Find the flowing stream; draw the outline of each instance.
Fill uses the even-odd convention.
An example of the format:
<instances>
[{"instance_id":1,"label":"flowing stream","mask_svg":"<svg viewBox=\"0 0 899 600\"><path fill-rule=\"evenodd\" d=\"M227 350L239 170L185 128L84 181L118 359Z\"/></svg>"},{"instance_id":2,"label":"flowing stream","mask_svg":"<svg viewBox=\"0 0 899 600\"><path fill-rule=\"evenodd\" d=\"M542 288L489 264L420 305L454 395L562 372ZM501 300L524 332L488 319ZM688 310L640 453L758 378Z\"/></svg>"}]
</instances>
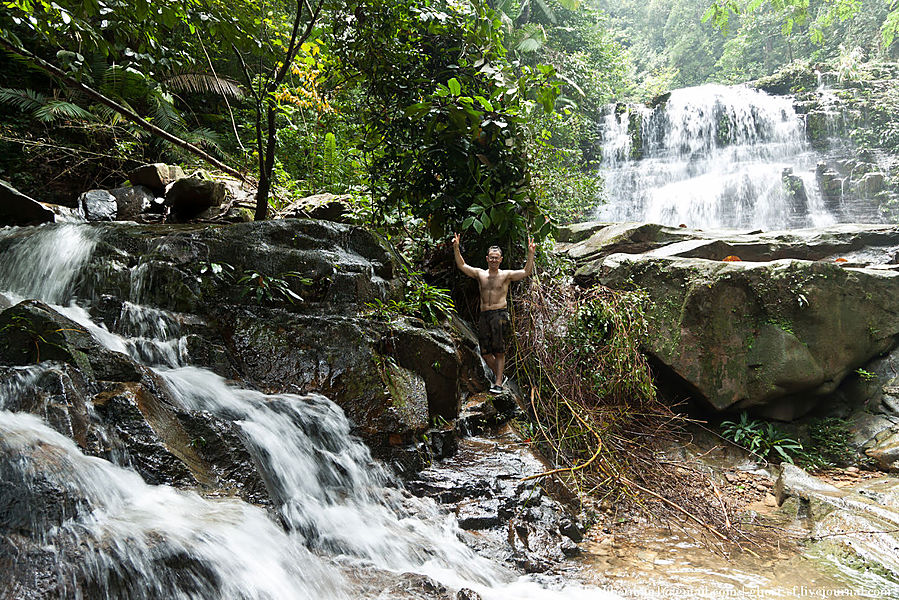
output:
<instances>
[{"instance_id":1,"label":"flowing stream","mask_svg":"<svg viewBox=\"0 0 899 600\"><path fill-rule=\"evenodd\" d=\"M638 221L702 228L747 228L778 229L825 226L838 220L824 205L815 177L816 162L821 158L806 141L804 120L794 111L791 98L770 95L747 87L710 85L674 90L667 101L654 108L637 105L610 107L603 123L601 172L605 178L608 202L598 207L594 218L604 221Z\"/></svg>"},{"instance_id":2,"label":"flowing stream","mask_svg":"<svg viewBox=\"0 0 899 600\"><path fill-rule=\"evenodd\" d=\"M40 377L61 377L58 364L47 362L21 368L0 387L0 474L38 504L45 490L63 489L72 502L62 526L47 527L39 544L54 551L60 565L83 565L75 572L59 569L65 597L78 597L78 581L89 581L89 598L188 599L309 599L383 597L357 585L368 573L422 573L454 589L472 588L484 598L614 598L613 594L572 584L522 577L479 555L462 542L463 531L432 502L410 496L351 434L342 410L322 395L270 395L234 386L212 372L189 365L185 343L173 314L139 304L143 282L139 268L132 270L132 290L115 333L90 319L88 299L72 296L96 245L96 231L85 225L64 224L25 229L0 229L0 235L17 238L0 261L0 295L14 303L29 298L40 299L88 330L102 344L152 368L168 388L168 396L189 410L206 411L238 423L275 503L277 522L269 512L236 498L213 498L163 485L150 485L127 466L84 454L73 441L57 432L38 416L8 410ZM30 527L46 518L36 506Z\"/></svg>"}]
</instances>

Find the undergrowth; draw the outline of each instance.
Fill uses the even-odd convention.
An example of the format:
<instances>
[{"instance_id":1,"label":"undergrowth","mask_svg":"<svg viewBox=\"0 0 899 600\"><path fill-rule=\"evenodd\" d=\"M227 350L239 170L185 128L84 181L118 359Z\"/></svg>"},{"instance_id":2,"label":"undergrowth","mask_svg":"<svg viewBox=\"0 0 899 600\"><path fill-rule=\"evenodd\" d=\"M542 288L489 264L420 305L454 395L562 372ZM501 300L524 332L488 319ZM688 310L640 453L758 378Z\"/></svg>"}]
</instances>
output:
<instances>
[{"instance_id":1,"label":"undergrowth","mask_svg":"<svg viewBox=\"0 0 899 600\"><path fill-rule=\"evenodd\" d=\"M723 437L744 448L751 453L763 459L778 462L784 461L793 464L796 456L804 456L802 444L797 440L789 437L772 423L751 419L747 413L743 412L738 421L723 421L721 425Z\"/></svg>"},{"instance_id":2,"label":"undergrowth","mask_svg":"<svg viewBox=\"0 0 899 600\"><path fill-rule=\"evenodd\" d=\"M733 525L724 499L706 472L681 461L667 460L663 454L664 446L682 439L686 418L677 414L657 397L648 360L640 350L641 342L649 333L644 313L650 299L643 293L614 291L600 286L585 289L554 279L536 280L516 300L515 318L518 343L513 364L519 380L529 387L530 423L524 432L556 467L540 476L555 476L583 496L602 500L604 504L631 507L662 521L697 524L717 543L745 539L745 533Z\"/></svg>"}]
</instances>

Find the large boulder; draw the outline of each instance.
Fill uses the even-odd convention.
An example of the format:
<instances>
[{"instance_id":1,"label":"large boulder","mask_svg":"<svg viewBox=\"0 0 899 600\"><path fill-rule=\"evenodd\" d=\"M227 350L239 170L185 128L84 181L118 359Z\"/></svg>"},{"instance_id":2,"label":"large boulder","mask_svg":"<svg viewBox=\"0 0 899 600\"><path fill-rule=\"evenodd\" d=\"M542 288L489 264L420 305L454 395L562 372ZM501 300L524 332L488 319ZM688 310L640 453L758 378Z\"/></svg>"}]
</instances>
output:
<instances>
[{"instance_id":1,"label":"large boulder","mask_svg":"<svg viewBox=\"0 0 899 600\"><path fill-rule=\"evenodd\" d=\"M350 222L350 207L348 203L349 196L340 196L328 193L321 193L296 200L281 210L279 214L286 218L306 218L339 222Z\"/></svg>"},{"instance_id":2,"label":"large boulder","mask_svg":"<svg viewBox=\"0 0 899 600\"><path fill-rule=\"evenodd\" d=\"M165 196L167 204L170 208L172 217L177 221L184 221L195 217L212 207L221 205L225 198L227 189L224 183L217 181L195 177L177 179L169 186Z\"/></svg>"},{"instance_id":3,"label":"large boulder","mask_svg":"<svg viewBox=\"0 0 899 600\"><path fill-rule=\"evenodd\" d=\"M585 283L594 280L599 271L600 259L611 254L622 252L632 254L645 253L660 257L704 258L719 261L729 256L736 256L745 261L765 261L790 258L809 260L833 259L842 258L854 264L863 265L894 262L899 248L899 229L896 225L840 224L825 227L782 231L714 230L701 230L682 227L675 228L646 223L619 223L588 222L568 226L559 229L557 249L580 265L576 277Z\"/></svg>"},{"instance_id":4,"label":"large boulder","mask_svg":"<svg viewBox=\"0 0 899 600\"><path fill-rule=\"evenodd\" d=\"M842 267L834 263L783 259L763 263L731 262L639 255L613 254L590 267L600 271L600 282L613 288L644 288L649 295L648 314L650 333L646 338L646 351L717 410L752 407L770 417L790 420L810 410L824 394L832 393L844 378L871 358L891 348L899 332L899 318L893 302L899 292L899 273L886 269Z\"/></svg>"},{"instance_id":5,"label":"large boulder","mask_svg":"<svg viewBox=\"0 0 899 600\"><path fill-rule=\"evenodd\" d=\"M118 213L118 204L116 198L109 192L105 190L90 190L81 194L78 199L79 209L88 221L111 221L116 220Z\"/></svg>"},{"instance_id":6,"label":"large boulder","mask_svg":"<svg viewBox=\"0 0 899 600\"><path fill-rule=\"evenodd\" d=\"M155 194L151 189L142 185L134 185L132 186L112 189L108 192L114 197L116 203L117 211L116 220L133 220L141 214L154 206L155 200Z\"/></svg>"},{"instance_id":7,"label":"large boulder","mask_svg":"<svg viewBox=\"0 0 899 600\"><path fill-rule=\"evenodd\" d=\"M154 193L159 196L163 195L167 186L177 180L186 177L185 173L180 166L174 165L168 165L164 163L153 163L151 164L146 164L136 168L129 173L128 178L132 186L144 186L150 189Z\"/></svg>"},{"instance_id":8,"label":"large boulder","mask_svg":"<svg viewBox=\"0 0 899 600\"><path fill-rule=\"evenodd\" d=\"M59 361L73 365L82 370L89 378L107 381L138 381L141 377L141 367L123 354L109 350L98 342L84 327L70 320L39 301L30 300L21 303L0 313L0 331L3 335L0 339L0 364L13 365L25 365L47 361Z\"/></svg>"},{"instance_id":9,"label":"large boulder","mask_svg":"<svg viewBox=\"0 0 899 600\"><path fill-rule=\"evenodd\" d=\"M10 226L37 225L43 223L54 222L55 218L53 211L15 189L7 182L0 179L0 226Z\"/></svg>"}]
</instances>

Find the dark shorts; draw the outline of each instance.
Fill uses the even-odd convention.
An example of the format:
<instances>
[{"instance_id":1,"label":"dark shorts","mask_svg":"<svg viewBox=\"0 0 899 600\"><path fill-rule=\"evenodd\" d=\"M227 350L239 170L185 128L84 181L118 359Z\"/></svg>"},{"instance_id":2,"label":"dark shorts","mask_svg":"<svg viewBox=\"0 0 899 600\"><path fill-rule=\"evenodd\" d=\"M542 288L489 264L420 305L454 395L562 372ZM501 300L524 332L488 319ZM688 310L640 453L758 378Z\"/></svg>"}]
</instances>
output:
<instances>
[{"instance_id":1,"label":"dark shorts","mask_svg":"<svg viewBox=\"0 0 899 600\"><path fill-rule=\"evenodd\" d=\"M481 311L478 321L478 339L481 350L481 354L495 354L504 352L504 342L510 333L510 320L508 311L504 309Z\"/></svg>"}]
</instances>

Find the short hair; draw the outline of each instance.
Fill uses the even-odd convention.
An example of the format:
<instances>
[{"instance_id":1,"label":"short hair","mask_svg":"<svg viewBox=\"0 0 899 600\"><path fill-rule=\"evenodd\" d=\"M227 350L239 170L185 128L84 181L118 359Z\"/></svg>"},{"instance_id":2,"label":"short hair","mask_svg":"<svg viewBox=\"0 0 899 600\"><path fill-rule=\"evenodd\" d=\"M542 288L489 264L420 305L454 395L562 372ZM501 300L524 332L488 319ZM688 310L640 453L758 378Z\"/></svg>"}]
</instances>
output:
<instances>
[{"instance_id":1,"label":"short hair","mask_svg":"<svg viewBox=\"0 0 899 600\"><path fill-rule=\"evenodd\" d=\"M493 251L498 251L502 256L502 250L499 246L493 245L488 248L487 252L488 254Z\"/></svg>"}]
</instances>

